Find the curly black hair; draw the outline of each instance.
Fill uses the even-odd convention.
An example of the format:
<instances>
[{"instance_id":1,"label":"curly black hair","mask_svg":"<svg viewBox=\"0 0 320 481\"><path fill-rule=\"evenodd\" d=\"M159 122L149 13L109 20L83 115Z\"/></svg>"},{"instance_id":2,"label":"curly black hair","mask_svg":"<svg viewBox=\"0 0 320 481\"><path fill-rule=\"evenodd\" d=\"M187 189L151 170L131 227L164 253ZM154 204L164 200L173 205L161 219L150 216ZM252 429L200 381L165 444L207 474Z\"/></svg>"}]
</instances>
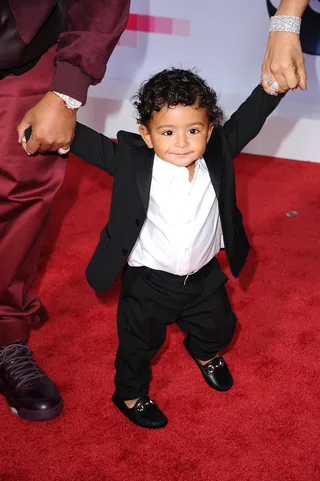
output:
<instances>
[{"instance_id":1,"label":"curly black hair","mask_svg":"<svg viewBox=\"0 0 320 481\"><path fill-rule=\"evenodd\" d=\"M188 69L180 69L171 67L156 74L142 84L138 92L133 98L133 104L137 111L136 119L139 125L147 125L154 111L159 112L164 106L171 107L179 105L189 106L193 106L204 109L207 113L209 122L220 126L223 122L223 112L217 104L217 94L203 79L192 70Z\"/></svg>"}]
</instances>

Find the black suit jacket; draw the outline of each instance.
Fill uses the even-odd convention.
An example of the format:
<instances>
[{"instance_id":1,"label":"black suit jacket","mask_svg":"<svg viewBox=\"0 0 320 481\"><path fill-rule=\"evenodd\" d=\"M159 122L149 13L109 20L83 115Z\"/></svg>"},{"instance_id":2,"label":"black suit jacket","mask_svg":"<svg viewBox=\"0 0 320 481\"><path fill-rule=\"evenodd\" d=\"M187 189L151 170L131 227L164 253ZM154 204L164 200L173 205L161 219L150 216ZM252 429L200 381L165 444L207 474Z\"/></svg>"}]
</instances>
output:
<instances>
[{"instance_id":1,"label":"black suit jacket","mask_svg":"<svg viewBox=\"0 0 320 481\"><path fill-rule=\"evenodd\" d=\"M86 270L86 276L89 283L95 290L102 291L108 288L121 271L138 237L146 217L149 201L154 155L154 150L147 147L140 135L122 131L118 133L118 143L77 122L75 138L71 147L71 152L111 174L114 178L109 220L101 232L100 239ZM204 157L218 201L226 254L232 274L237 278L245 262L250 246L242 224L242 216L236 203L233 160L247 144L251 140L258 134L268 116L276 107L283 96L269 96L259 84L248 98L222 127L215 127L207 146Z\"/></svg>"}]
</instances>

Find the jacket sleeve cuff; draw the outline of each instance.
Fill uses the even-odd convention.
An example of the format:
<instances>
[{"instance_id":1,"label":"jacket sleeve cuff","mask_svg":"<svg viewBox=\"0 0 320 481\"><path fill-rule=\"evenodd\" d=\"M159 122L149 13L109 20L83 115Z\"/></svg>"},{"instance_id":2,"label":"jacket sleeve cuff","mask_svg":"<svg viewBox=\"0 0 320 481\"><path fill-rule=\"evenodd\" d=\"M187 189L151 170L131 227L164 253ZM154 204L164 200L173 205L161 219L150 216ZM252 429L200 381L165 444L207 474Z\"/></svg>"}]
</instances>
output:
<instances>
[{"instance_id":1,"label":"jacket sleeve cuff","mask_svg":"<svg viewBox=\"0 0 320 481\"><path fill-rule=\"evenodd\" d=\"M88 89L92 82L91 77L87 76L80 68L73 65L67 62L57 62L56 67L56 71L53 79L48 89L48 90L52 91L56 91L63 94L67 95L79 101L84 105L86 102Z\"/></svg>"}]
</instances>

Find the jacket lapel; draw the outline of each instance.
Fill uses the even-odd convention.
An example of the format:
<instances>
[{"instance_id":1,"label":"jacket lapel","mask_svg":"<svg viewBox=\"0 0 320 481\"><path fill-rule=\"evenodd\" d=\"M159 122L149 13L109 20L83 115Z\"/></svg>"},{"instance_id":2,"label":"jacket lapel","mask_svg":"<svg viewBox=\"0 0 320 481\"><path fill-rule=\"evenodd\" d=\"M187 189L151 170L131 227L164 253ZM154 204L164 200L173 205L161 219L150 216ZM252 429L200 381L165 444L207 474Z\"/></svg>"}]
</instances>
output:
<instances>
[{"instance_id":1,"label":"jacket lapel","mask_svg":"<svg viewBox=\"0 0 320 481\"><path fill-rule=\"evenodd\" d=\"M133 168L134 168L138 186L143 206L146 212L148 208L150 192L152 176L152 172L154 160L154 153L153 149L149 149L145 144L143 146L133 150L132 155Z\"/></svg>"},{"instance_id":2,"label":"jacket lapel","mask_svg":"<svg viewBox=\"0 0 320 481\"><path fill-rule=\"evenodd\" d=\"M223 148L222 141L220 133L217 127L217 132L213 133L211 138L207 145L207 148L204 154L204 159L206 163L210 176L217 198L219 198L220 194L221 181L223 162Z\"/></svg>"}]
</instances>

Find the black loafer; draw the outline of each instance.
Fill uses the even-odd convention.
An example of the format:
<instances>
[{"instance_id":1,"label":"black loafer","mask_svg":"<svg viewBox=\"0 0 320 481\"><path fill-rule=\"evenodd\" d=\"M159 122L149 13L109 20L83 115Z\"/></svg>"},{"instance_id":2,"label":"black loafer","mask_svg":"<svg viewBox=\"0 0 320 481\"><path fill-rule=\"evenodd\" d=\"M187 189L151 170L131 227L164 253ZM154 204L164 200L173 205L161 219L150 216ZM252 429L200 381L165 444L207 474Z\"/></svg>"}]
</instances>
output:
<instances>
[{"instance_id":1,"label":"black loafer","mask_svg":"<svg viewBox=\"0 0 320 481\"><path fill-rule=\"evenodd\" d=\"M136 403L133 408L128 408L123 400L119 398L116 394L113 394L112 400L116 407L132 422L137 425L145 428L154 429L158 429L163 427L167 425L168 420L164 414L159 408L155 402L146 395L140 398Z\"/></svg>"},{"instance_id":2,"label":"black loafer","mask_svg":"<svg viewBox=\"0 0 320 481\"><path fill-rule=\"evenodd\" d=\"M47 421L56 417L61 413L63 406L63 402L57 387L54 383L39 367L33 359L30 348L23 343L19 344L13 344L0 348L0 394L4 395L12 412L22 418L31 421Z\"/></svg>"},{"instance_id":3,"label":"black loafer","mask_svg":"<svg viewBox=\"0 0 320 481\"><path fill-rule=\"evenodd\" d=\"M225 391L230 389L233 384L233 380L227 364L222 356L218 356L203 366L192 354L188 346L187 337L184 341L184 345L191 356L195 361L199 367L207 383L214 389L220 391Z\"/></svg>"}]
</instances>

